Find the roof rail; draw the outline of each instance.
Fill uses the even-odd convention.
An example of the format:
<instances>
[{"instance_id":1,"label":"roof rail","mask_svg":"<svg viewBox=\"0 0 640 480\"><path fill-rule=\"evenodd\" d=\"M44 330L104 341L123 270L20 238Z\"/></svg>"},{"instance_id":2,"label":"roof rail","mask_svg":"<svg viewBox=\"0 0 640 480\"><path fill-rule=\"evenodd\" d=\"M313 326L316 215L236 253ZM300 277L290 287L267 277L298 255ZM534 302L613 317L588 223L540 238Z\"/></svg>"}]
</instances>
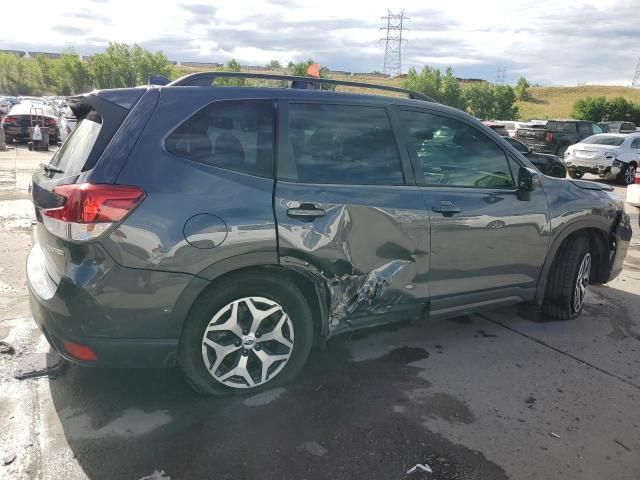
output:
<instances>
[{"instance_id":1,"label":"roof rail","mask_svg":"<svg viewBox=\"0 0 640 480\"><path fill-rule=\"evenodd\" d=\"M245 73L244 72L198 72L181 77L168 84L168 86L212 86L216 78L243 78L273 80L290 81L292 82L291 88L308 89L313 89L318 87L323 84L330 85L339 85L396 92L406 94L410 99L414 99L435 102L432 98L426 95L406 89L391 86L340 80L312 77L294 76L279 74Z\"/></svg>"}]
</instances>

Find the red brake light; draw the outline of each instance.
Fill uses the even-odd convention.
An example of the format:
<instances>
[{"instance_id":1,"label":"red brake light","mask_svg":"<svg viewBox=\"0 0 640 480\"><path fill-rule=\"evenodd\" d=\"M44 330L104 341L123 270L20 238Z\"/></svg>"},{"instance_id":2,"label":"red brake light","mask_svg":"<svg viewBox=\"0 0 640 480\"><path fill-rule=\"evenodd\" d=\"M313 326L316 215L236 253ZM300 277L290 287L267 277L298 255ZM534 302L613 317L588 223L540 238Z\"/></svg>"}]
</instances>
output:
<instances>
[{"instance_id":1,"label":"red brake light","mask_svg":"<svg viewBox=\"0 0 640 480\"><path fill-rule=\"evenodd\" d=\"M640 185L640 170L636 170L635 183L636 184Z\"/></svg>"},{"instance_id":2,"label":"red brake light","mask_svg":"<svg viewBox=\"0 0 640 480\"><path fill-rule=\"evenodd\" d=\"M46 118L45 120L45 124L48 126L55 126L57 122L55 118Z\"/></svg>"},{"instance_id":3,"label":"red brake light","mask_svg":"<svg viewBox=\"0 0 640 480\"><path fill-rule=\"evenodd\" d=\"M55 235L63 238L82 241L97 238L114 224L120 222L141 203L146 193L139 187L119 185L91 184L85 183L56 186L52 192L62 198L64 204L60 207L42 210L43 220L48 230Z\"/></svg>"},{"instance_id":4,"label":"red brake light","mask_svg":"<svg viewBox=\"0 0 640 480\"><path fill-rule=\"evenodd\" d=\"M17 120L13 117L9 116L5 116L7 117L4 117L3 122L5 124L15 124Z\"/></svg>"},{"instance_id":5,"label":"red brake light","mask_svg":"<svg viewBox=\"0 0 640 480\"><path fill-rule=\"evenodd\" d=\"M551 142L553 139L553 133L551 132L546 132L545 142Z\"/></svg>"},{"instance_id":6,"label":"red brake light","mask_svg":"<svg viewBox=\"0 0 640 480\"><path fill-rule=\"evenodd\" d=\"M68 341L63 341L63 346L66 352L76 359L87 361L96 361L97 357L96 353L89 347L72 342Z\"/></svg>"}]
</instances>

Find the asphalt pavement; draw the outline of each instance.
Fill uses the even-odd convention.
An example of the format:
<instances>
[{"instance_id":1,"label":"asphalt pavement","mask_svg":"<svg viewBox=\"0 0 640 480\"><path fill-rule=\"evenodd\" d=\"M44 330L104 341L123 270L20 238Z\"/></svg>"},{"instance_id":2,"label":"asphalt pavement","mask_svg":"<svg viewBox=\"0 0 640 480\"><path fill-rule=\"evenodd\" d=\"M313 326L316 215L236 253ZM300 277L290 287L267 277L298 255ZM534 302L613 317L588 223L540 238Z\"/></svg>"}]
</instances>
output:
<instances>
[{"instance_id":1,"label":"asphalt pavement","mask_svg":"<svg viewBox=\"0 0 640 480\"><path fill-rule=\"evenodd\" d=\"M583 315L575 321L549 322L516 307L447 320L417 324L399 324L335 338L324 349L314 351L307 366L296 383L248 397L208 398L192 393L177 369L139 370L94 369L70 366L55 379L15 380L14 371L28 354L49 349L29 314L23 265L30 242L32 206L27 195L29 173L48 156L20 150L0 153L0 338L15 347L15 354L0 354L0 479L140 479L146 477L180 479L598 479L637 480L640 476L640 235L636 232L621 276L606 286L590 288ZM432 473L420 469L407 473L415 464L428 465Z\"/></svg>"}]
</instances>

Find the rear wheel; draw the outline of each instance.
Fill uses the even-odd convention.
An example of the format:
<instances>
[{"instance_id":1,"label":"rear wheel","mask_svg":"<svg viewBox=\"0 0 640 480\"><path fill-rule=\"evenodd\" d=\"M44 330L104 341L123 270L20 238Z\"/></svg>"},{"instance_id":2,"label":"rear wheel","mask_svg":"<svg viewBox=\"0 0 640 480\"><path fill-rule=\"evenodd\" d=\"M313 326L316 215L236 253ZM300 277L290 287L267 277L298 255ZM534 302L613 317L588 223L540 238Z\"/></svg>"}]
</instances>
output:
<instances>
[{"instance_id":1,"label":"rear wheel","mask_svg":"<svg viewBox=\"0 0 640 480\"><path fill-rule=\"evenodd\" d=\"M618 182L624 185L629 185L635 182L635 179L637 167L635 163L628 163L618 175Z\"/></svg>"},{"instance_id":2,"label":"rear wheel","mask_svg":"<svg viewBox=\"0 0 640 480\"><path fill-rule=\"evenodd\" d=\"M298 287L285 276L277 275L267 277L253 273L241 274L211 288L201 296L189 315L182 336L179 353L179 362L191 385L201 393L212 394L252 393L291 381L300 371L309 356L313 338L313 323L310 309Z\"/></svg>"},{"instance_id":3,"label":"rear wheel","mask_svg":"<svg viewBox=\"0 0 640 480\"><path fill-rule=\"evenodd\" d=\"M8 146L8 144L12 144L14 140L14 137L10 136L5 136L5 142Z\"/></svg>"},{"instance_id":4,"label":"rear wheel","mask_svg":"<svg viewBox=\"0 0 640 480\"><path fill-rule=\"evenodd\" d=\"M553 177L560 178L564 178L566 177L566 173L564 168L560 165L553 165L549 171L548 175Z\"/></svg>"},{"instance_id":5,"label":"rear wheel","mask_svg":"<svg viewBox=\"0 0 640 480\"><path fill-rule=\"evenodd\" d=\"M577 171L573 170L569 170L568 173L569 177L575 179L581 179L585 173Z\"/></svg>"},{"instance_id":6,"label":"rear wheel","mask_svg":"<svg viewBox=\"0 0 640 480\"><path fill-rule=\"evenodd\" d=\"M544 313L556 319L565 320L575 318L581 313L588 285L590 281L592 265L592 257L587 236L583 234L574 234L565 241L552 265L548 280L545 297L542 308Z\"/></svg>"}]
</instances>

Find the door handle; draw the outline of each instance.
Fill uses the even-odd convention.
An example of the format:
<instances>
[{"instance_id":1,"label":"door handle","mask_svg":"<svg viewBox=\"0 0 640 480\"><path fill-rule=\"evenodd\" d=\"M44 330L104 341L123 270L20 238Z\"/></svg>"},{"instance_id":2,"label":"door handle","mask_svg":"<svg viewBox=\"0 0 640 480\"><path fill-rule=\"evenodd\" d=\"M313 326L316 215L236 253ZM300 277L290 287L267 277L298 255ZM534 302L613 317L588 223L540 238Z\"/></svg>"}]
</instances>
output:
<instances>
[{"instance_id":1,"label":"door handle","mask_svg":"<svg viewBox=\"0 0 640 480\"><path fill-rule=\"evenodd\" d=\"M442 201L437 205L432 207L433 211L441 214L446 217L451 217L455 214L459 213L462 211L460 207L458 207L450 201Z\"/></svg>"},{"instance_id":2,"label":"door handle","mask_svg":"<svg viewBox=\"0 0 640 480\"><path fill-rule=\"evenodd\" d=\"M289 208L287 211L287 215L291 217L299 219L303 221L311 221L318 217L325 216L326 214L325 210L322 209L313 204L302 204L296 208Z\"/></svg>"}]
</instances>

